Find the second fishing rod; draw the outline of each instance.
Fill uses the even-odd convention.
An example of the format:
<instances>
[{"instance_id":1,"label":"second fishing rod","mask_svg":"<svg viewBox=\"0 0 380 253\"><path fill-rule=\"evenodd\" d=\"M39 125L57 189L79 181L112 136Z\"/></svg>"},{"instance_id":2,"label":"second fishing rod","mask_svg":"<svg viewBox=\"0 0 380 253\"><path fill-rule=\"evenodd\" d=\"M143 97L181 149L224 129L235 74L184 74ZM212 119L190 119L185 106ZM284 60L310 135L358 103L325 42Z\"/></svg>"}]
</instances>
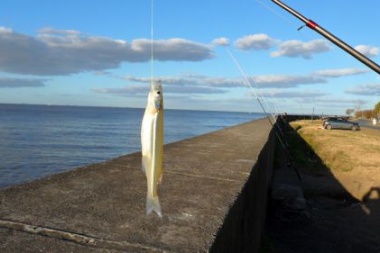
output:
<instances>
[{"instance_id":1,"label":"second fishing rod","mask_svg":"<svg viewBox=\"0 0 380 253\"><path fill-rule=\"evenodd\" d=\"M305 17L287 5L283 3L279 0L271 0L274 2L285 10L287 11L299 19L306 24L306 26L314 30L323 36L336 45L344 50L348 53L380 75L380 66L347 44L346 43L329 32L315 22Z\"/></svg>"}]
</instances>

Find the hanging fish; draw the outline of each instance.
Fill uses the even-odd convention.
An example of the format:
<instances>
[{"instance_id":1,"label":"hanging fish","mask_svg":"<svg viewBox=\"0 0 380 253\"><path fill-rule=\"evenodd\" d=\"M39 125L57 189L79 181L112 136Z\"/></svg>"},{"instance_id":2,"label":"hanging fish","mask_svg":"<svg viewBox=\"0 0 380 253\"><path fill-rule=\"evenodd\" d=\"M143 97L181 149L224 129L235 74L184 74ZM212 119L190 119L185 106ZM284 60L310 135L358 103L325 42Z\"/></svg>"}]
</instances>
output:
<instances>
[{"instance_id":1,"label":"hanging fish","mask_svg":"<svg viewBox=\"0 0 380 253\"><path fill-rule=\"evenodd\" d=\"M164 119L162 86L160 82L156 83L152 83L150 87L150 91L148 96L148 100L144 115L142 122L141 133L142 155L142 170L146 173L147 185L146 214L150 214L154 210L160 218L162 216L158 195L158 184L162 181L163 158Z\"/></svg>"}]
</instances>

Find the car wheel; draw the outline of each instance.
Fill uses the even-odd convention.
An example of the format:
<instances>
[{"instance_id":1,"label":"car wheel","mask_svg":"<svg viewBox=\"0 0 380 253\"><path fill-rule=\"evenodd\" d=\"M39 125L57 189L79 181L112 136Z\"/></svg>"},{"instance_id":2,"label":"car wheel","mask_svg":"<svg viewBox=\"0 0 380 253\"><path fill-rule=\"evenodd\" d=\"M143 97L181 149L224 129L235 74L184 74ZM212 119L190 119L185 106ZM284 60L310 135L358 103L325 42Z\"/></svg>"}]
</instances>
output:
<instances>
[{"instance_id":1,"label":"car wheel","mask_svg":"<svg viewBox=\"0 0 380 253\"><path fill-rule=\"evenodd\" d=\"M357 131L358 129L359 128L355 125L354 124L351 128L352 131Z\"/></svg>"},{"instance_id":2,"label":"car wheel","mask_svg":"<svg viewBox=\"0 0 380 253\"><path fill-rule=\"evenodd\" d=\"M327 130L331 130L332 128L332 126L331 125L327 125L326 128Z\"/></svg>"}]
</instances>

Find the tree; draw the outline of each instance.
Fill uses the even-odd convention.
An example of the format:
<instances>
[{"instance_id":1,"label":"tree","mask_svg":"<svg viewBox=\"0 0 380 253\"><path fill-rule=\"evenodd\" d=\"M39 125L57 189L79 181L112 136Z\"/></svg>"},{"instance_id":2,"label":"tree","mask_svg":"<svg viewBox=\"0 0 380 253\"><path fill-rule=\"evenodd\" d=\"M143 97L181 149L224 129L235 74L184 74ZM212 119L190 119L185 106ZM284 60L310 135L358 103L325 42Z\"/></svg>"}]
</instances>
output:
<instances>
[{"instance_id":1,"label":"tree","mask_svg":"<svg viewBox=\"0 0 380 253\"><path fill-rule=\"evenodd\" d=\"M362 110L360 111L356 111L355 113L355 117L360 118L364 118L368 119L373 118L374 115L373 114L374 110Z\"/></svg>"},{"instance_id":2,"label":"tree","mask_svg":"<svg viewBox=\"0 0 380 253\"><path fill-rule=\"evenodd\" d=\"M349 116L354 113L355 110L353 109L346 109L345 113L347 113L345 114Z\"/></svg>"},{"instance_id":3,"label":"tree","mask_svg":"<svg viewBox=\"0 0 380 253\"><path fill-rule=\"evenodd\" d=\"M380 115L380 101L375 105L374 110L374 114L376 115Z\"/></svg>"},{"instance_id":4,"label":"tree","mask_svg":"<svg viewBox=\"0 0 380 253\"><path fill-rule=\"evenodd\" d=\"M356 113L355 111L355 116L358 117L362 117L365 115L361 114L360 116L360 113L362 113L362 106L364 103L364 101L363 101L359 99L358 98L357 103L355 109Z\"/></svg>"}]
</instances>

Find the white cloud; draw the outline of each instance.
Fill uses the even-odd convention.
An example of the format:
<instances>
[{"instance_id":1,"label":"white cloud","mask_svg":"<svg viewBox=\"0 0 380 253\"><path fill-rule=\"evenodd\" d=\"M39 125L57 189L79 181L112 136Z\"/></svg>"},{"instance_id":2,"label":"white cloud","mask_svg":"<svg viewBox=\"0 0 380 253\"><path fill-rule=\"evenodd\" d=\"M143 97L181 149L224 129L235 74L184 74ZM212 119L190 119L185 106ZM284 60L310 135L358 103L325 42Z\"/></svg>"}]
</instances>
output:
<instances>
[{"instance_id":1,"label":"white cloud","mask_svg":"<svg viewBox=\"0 0 380 253\"><path fill-rule=\"evenodd\" d=\"M149 86L137 85L132 85L128 86L120 88L94 88L91 90L98 93L115 94L119 94L138 95L147 94L148 91L149 93Z\"/></svg>"},{"instance_id":2,"label":"white cloud","mask_svg":"<svg viewBox=\"0 0 380 253\"><path fill-rule=\"evenodd\" d=\"M206 45L202 44L179 38L171 38L173 39L162 40L158 40L153 42L153 49L154 51L153 55L155 60L160 61L201 61L213 58L215 57L211 47ZM146 61L150 59L151 53L151 41L147 39L137 39L132 41L131 46L132 52L139 55L144 58L137 61ZM127 61L133 62L134 60L126 58L126 62Z\"/></svg>"},{"instance_id":3,"label":"white cloud","mask_svg":"<svg viewBox=\"0 0 380 253\"><path fill-rule=\"evenodd\" d=\"M313 40L308 42L304 42L296 40L291 40L280 43L278 51L272 52L271 55L273 57L278 57L283 56L295 58L296 57L301 57L305 59L311 59L313 54L315 54L325 52L330 50L330 46L328 45L327 41L319 39L320 40Z\"/></svg>"},{"instance_id":4,"label":"white cloud","mask_svg":"<svg viewBox=\"0 0 380 253\"><path fill-rule=\"evenodd\" d=\"M186 86L192 85L197 86L217 87L222 88L236 88L244 86L243 80L242 79L219 77L210 77L202 75L194 75L188 74L186 75L182 75L178 77L157 77L154 79L159 79L162 83L167 85ZM152 80L149 78L141 78L130 76L124 78L129 81L143 83L148 83Z\"/></svg>"},{"instance_id":5,"label":"white cloud","mask_svg":"<svg viewBox=\"0 0 380 253\"><path fill-rule=\"evenodd\" d=\"M185 75L182 75L178 77L157 77L154 79L161 80L162 84L171 85L183 86L190 85L205 86L209 87L228 88L237 88L246 87L246 84L243 78L212 77L201 75L194 75L189 74ZM250 84L255 88L256 84L261 88L271 88L275 87L280 88L287 88L296 87L300 85L319 84L327 82L326 79L310 75L304 76L280 75L261 75L257 76L252 76L247 78L252 82ZM133 82L140 83L144 83L148 84L152 80L148 77L142 77L127 76L123 79Z\"/></svg>"},{"instance_id":6,"label":"white cloud","mask_svg":"<svg viewBox=\"0 0 380 253\"><path fill-rule=\"evenodd\" d=\"M238 49L245 50L266 50L271 48L276 44L276 40L272 38L265 34L252 34L254 35L249 35L236 40L234 44Z\"/></svg>"},{"instance_id":7,"label":"white cloud","mask_svg":"<svg viewBox=\"0 0 380 253\"><path fill-rule=\"evenodd\" d=\"M222 37L221 38L217 38L212 41L212 45L219 46L229 46L230 43L228 38Z\"/></svg>"},{"instance_id":8,"label":"white cloud","mask_svg":"<svg viewBox=\"0 0 380 253\"><path fill-rule=\"evenodd\" d=\"M236 78L214 77L190 74L186 74L175 77L155 77L154 80L161 80L165 87L164 93L175 94L186 94L190 95L201 94L221 94L229 92L233 89L244 88L248 88L245 84L243 78ZM253 89L266 89L275 87L278 88L292 88L302 85L326 83L326 79L310 76L271 75L264 76L255 76L249 77L252 82ZM127 76L123 78L132 84L121 88L98 88L92 90L95 92L121 95L129 95L146 96L148 86L151 81L151 77L145 77ZM291 91L283 92L282 90L281 94L289 97L297 95ZM279 91L274 92L270 93L266 93L272 96L281 96ZM319 92L313 92L313 96L320 96Z\"/></svg>"},{"instance_id":9,"label":"white cloud","mask_svg":"<svg viewBox=\"0 0 380 253\"><path fill-rule=\"evenodd\" d=\"M372 83L370 84L362 85L352 88L346 90L346 93L358 95L373 96L380 96L380 83Z\"/></svg>"},{"instance_id":10,"label":"white cloud","mask_svg":"<svg viewBox=\"0 0 380 253\"><path fill-rule=\"evenodd\" d=\"M12 33L12 29L5 27L0 26L0 33L6 34L7 33Z\"/></svg>"},{"instance_id":11,"label":"white cloud","mask_svg":"<svg viewBox=\"0 0 380 253\"><path fill-rule=\"evenodd\" d=\"M77 31L71 30L57 30L50 28L41 29L40 34L34 37L17 33L1 26L0 31L0 71L12 73L39 75L64 75L88 71L101 71L119 67L122 62L144 62L150 60L151 48L151 44L150 40L144 39L137 39L129 43L125 41L102 37L84 35ZM215 57L212 49L210 46L183 39L171 38L172 39L154 41L153 45L154 49L154 58L158 61L202 61Z\"/></svg>"},{"instance_id":12,"label":"white cloud","mask_svg":"<svg viewBox=\"0 0 380 253\"><path fill-rule=\"evenodd\" d=\"M254 76L249 78L252 80L253 84L257 84L260 88L274 88L272 87L281 88L287 88L296 87L300 85L317 84L326 83L326 80L322 78L311 76L301 76L281 75L264 75L260 76Z\"/></svg>"},{"instance_id":13,"label":"white cloud","mask_svg":"<svg viewBox=\"0 0 380 253\"><path fill-rule=\"evenodd\" d=\"M321 97L326 95L326 93L321 91L308 91L292 90L290 91L286 90L286 91L278 89L274 89L276 90L261 91L261 95L264 97L269 98L307 98L305 97L314 98Z\"/></svg>"},{"instance_id":14,"label":"white cloud","mask_svg":"<svg viewBox=\"0 0 380 253\"><path fill-rule=\"evenodd\" d=\"M55 29L51 27L46 27L39 30L39 36L48 35L79 35L82 33L76 30L63 30Z\"/></svg>"},{"instance_id":15,"label":"white cloud","mask_svg":"<svg viewBox=\"0 0 380 253\"><path fill-rule=\"evenodd\" d=\"M355 49L364 55L368 57L374 57L378 55L379 55L380 49L377 47L365 45L359 45L355 47Z\"/></svg>"},{"instance_id":16,"label":"white cloud","mask_svg":"<svg viewBox=\"0 0 380 253\"><path fill-rule=\"evenodd\" d=\"M369 70L353 68L348 68L344 69L334 69L320 70L313 73L314 75L324 77L337 77L348 76L357 75L369 72Z\"/></svg>"},{"instance_id":17,"label":"white cloud","mask_svg":"<svg viewBox=\"0 0 380 253\"><path fill-rule=\"evenodd\" d=\"M329 93L325 90L304 90L301 86L327 83L328 79L323 77L333 75L327 70L323 70L321 76L313 75L265 75L248 77L252 82L253 90L245 86L243 78L233 78L215 77L191 74L184 74L179 76L169 77L164 76L154 78L161 80L164 86L164 92L167 96L166 98L173 103L174 100L179 99L178 101L199 101L203 99L212 99L213 95L234 93L233 89L240 93L250 94L249 98L255 101L255 96L251 96L254 92L261 99L268 100L268 103L283 103L279 108L287 108L291 107L297 108L316 107L320 112L324 111L339 110L353 104L353 99L345 98L333 98L328 97ZM125 76L124 80L128 81L129 85L121 88L105 88L93 89L94 92L120 96L146 98L150 81L150 77ZM356 71L336 71L342 75L347 74L349 75ZM229 95L222 98L224 105L228 104ZM244 100L248 107L251 103L247 100ZM237 98L243 102L244 96ZM330 70L335 73L336 70Z\"/></svg>"},{"instance_id":18,"label":"white cloud","mask_svg":"<svg viewBox=\"0 0 380 253\"><path fill-rule=\"evenodd\" d=\"M0 88L12 88L31 87L43 87L46 85L44 84L46 80L42 79L32 79L12 78L0 78Z\"/></svg>"},{"instance_id":19,"label":"white cloud","mask_svg":"<svg viewBox=\"0 0 380 253\"><path fill-rule=\"evenodd\" d=\"M347 108L348 106L351 107L358 104L358 103L362 104L366 104L366 101L358 99L342 97L332 96L325 96L327 97L315 98L310 97L302 98L301 102L306 103L310 103L316 105L318 105L325 108L329 108L330 106L330 109L336 107Z\"/></svg>"},{"instance_id":20,"label":"white cloud","mask_svg":"<svg viewBox=\"0 0 380 253\"><path fill-rule=\"evenodd\" d=\"M172 85L168 85L164 87L163 94L185 94L189 95L200 94L221 94L226 93L229 91L221 89L212 87L192 85L180 86ZM98 88L92 89L94 92L112 94L130 96L139 96L146 97L149 90L148 86L138 85L131 85L133 86L128 86L121 88Z\"/></svg>"},{"instance_id":21,"label":"white cloud","mask_svg":"<svg viewBox=\"0 0 380 253\"><path fill-rule=\"evenodd\" d=\"M193 85L190 85L186 86L167 86L165 90L166 90L166 93L187 94L187 95L192 94L223 94L228 92L227 90L213 87L201 86Z\"/></svg>"}]
</instances>

